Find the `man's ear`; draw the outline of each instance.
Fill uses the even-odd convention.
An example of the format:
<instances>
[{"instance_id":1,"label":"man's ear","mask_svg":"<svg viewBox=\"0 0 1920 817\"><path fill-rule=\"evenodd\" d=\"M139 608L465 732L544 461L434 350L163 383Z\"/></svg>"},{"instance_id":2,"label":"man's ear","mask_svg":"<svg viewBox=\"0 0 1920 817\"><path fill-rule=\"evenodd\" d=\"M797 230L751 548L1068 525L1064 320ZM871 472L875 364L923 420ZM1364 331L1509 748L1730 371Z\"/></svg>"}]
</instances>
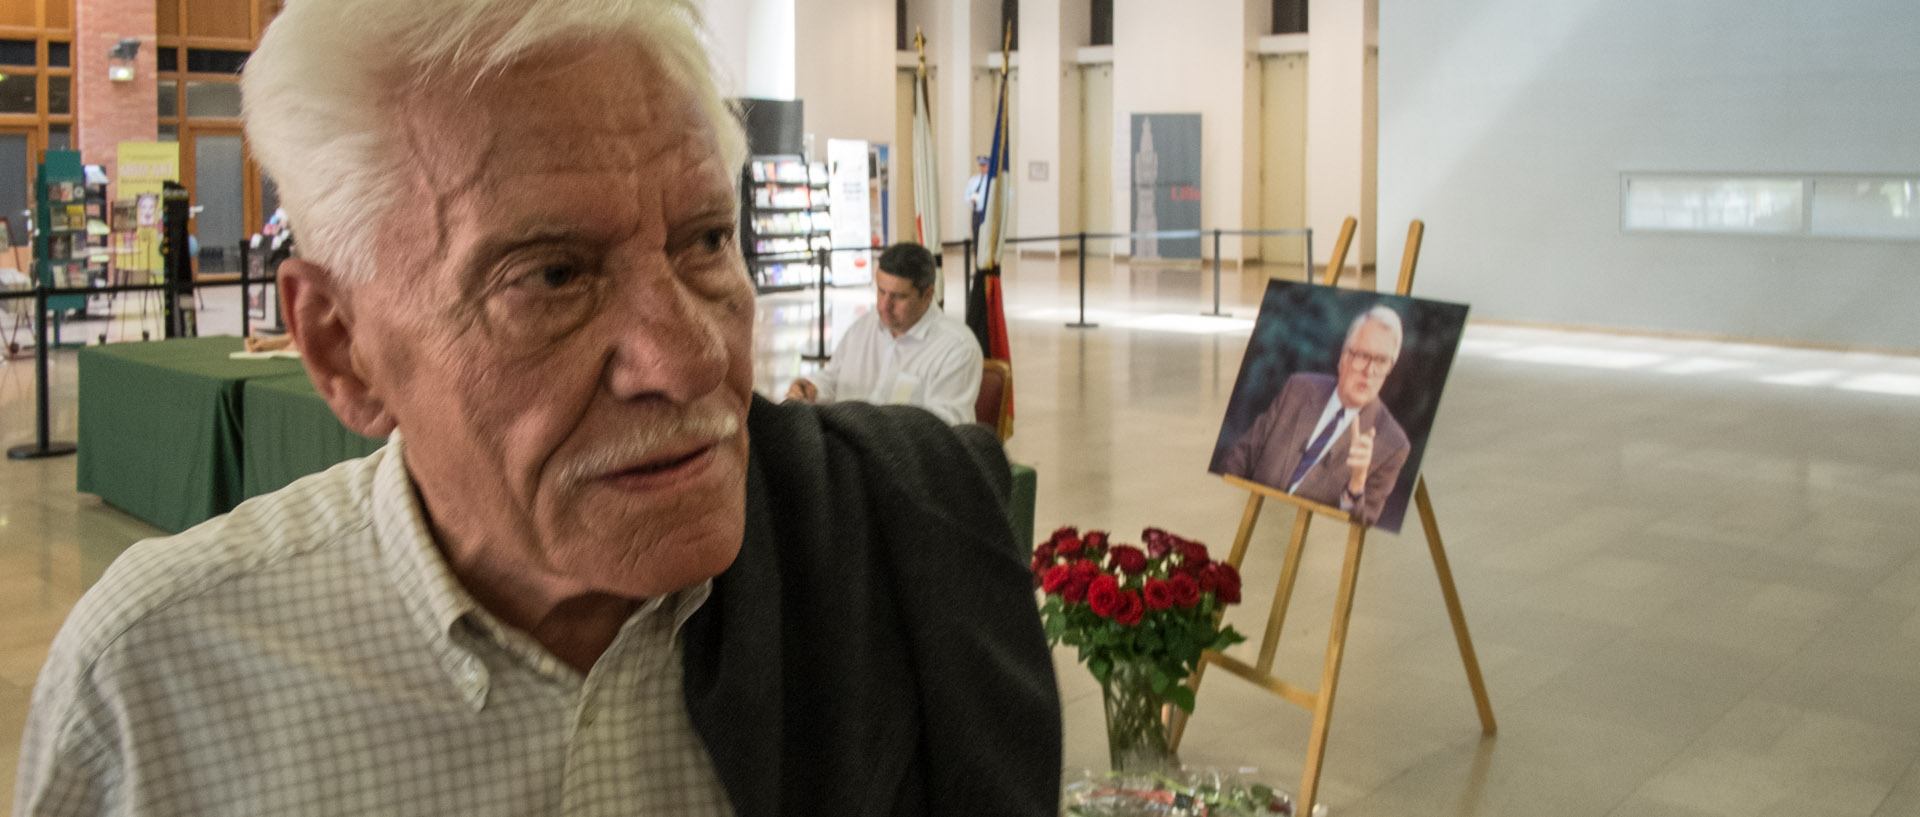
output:
<instances>
[{"instance_id":1,"label":"man's ear","mask_svg":"<svg viewBox=\"0 0 1920 817\"><path fill-rule=\"evenodd\" d=\"M363 372L354 349L354 321L345 287L329 269L301 259L291 257L281 263L277 276L284 321L315 387L344 426L365 437L382 438L391 433L397 424Z\"/></svg>"}]
</instances>

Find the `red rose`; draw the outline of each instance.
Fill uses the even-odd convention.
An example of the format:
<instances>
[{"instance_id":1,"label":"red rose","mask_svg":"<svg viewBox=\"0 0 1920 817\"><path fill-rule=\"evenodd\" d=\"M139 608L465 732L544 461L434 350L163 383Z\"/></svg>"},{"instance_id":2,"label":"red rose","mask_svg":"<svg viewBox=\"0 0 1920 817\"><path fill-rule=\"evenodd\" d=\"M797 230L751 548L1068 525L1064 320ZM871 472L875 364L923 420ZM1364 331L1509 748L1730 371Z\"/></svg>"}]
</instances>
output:
<instances>
[{"instance_id":1,"label":"red rose","mask_svg":"<svg viewBox=\"0 0 1920 817\"><path fill-rule=\"evenodd\" d=\"M1171 549L1171 536L1162 529L1149 527L1142 531L1148 554L1153 558L1163 558Z\"/></svg>"},{"instance_id":2,"label":"red rose","mask_svg":"<svg viewBox=\"0 0 1920 817\"><path fill-rule=\"evenodd\" d=\"M1042 544L1035 549L1035 561L1050 562L1055 558L1055 546L1050 542Z\"/></svg>"},{"instance_id":3,"label":"red rose","mask_svg":"<svg viewBox=\"0 0 1920 817\"><path fill-rule=\"evenodd\" d=\"M1069 537L1056 542L1055 551L1058 556L1071 557L1077 556L1081 553L1083 546L1082 540L1077 537Z\"/></svg>"},{"instance_id":4,"label":"red rose","mask_svg":"<svg viewBox=\"0 0 1920 817\"><path fill-rule=\"evenodd\" d=\"M1173 601L1182 607L1191 607L1197 603L1202 593L1195 579L1185 574L1177 574L1167 582Z\"/></svg>"},{"instance_id":5,"label":"red rose","mask_svg":"<svg viewBox=\"0 0 1920 817\"><path fill-rule=\"evenodd\" d=\"M1056 545L1065 539L1070 538L1078 538L1078 531L1076 527L1070 526L1062 526L1054 531L1049 537L1048 544Z\"/></svg>"},{"instance_id":6,"label":"red rose","mask_svg":"<svg viewBox=\"0 0 1920 817\"><path fill-rule=\"evenodd\" d=\"M1232 581L1223 579L1216 591L1217 598L1224 604L1238 604L1241 600L1240 587L1237 581Z\"/></svg>"},{"instance_id":7,"label":"red rose","mask_svg":"<svg viewBox=\"0 0 1920 817\"><path fill-rule=\"evenodd\" d=\"M1144 607L1140 595L1137 591L1128 590L1121 593L1112 618L1118 623L1129 626L1136 625L1140 622L1144 611Z\"/></svg>"},{"instance_id":8,"label":"red rose","mask_svg":"<svg viewBox=\"0 0 1920 817\"><path fill-rule=\"evenodd\" d=\"M1203 544L1183 539L1177 539L1176 544L1185 562L1197 564L1206 564L1209 560L1208 551Z\"/></svg>"},{"instance_id":9,"label":"red rose","mask_svg":"<svg viewBox=\"0 0 1920 817\"><path fill-rule=\"evenodd\" d=\"M1054 594L1060 592L1071 580L1071 571L1069 567L1064 565L1059 565L1047 570L1041 580L1041 587L1047 594Z\"/></svg>"},{"instance_id":10,"label":"red rose","mask_svg":"<svg viewBox=\"0 0 1920 817\"><path fill-rule=\"evenodd\" d=\"M1153 610L1165 610L1174 603L1174 593L1167 581L1159 579L1148 579L1145 583L1143 589L1144 602L1147 608Z\"/></svg>"},{"instance_id":11,"label":"red rose","mask_svg":"<svg viewBox=\"0 0 1920 817\"><path fill-rule=\"evenodd\" d=\"M1109 534L1104 531L1090 531L1082 539L1087 550L1097 552L1104 550L1109 545Z\"/></svg>"},{"instance_id":12,"label":"red rose","mask_svg":"<svg viewBox=\"0 0 1920 817\"><path fill-rule=\"evenodd\" d=\"M1144 572L1147 566L1147 558L1144 552L1135 547L1123 545L1115 545L1109 551L1109 565L1117 568L1129 575L1136 575Z\"/></svg>"},{"instance_id":13,"label":"red rose","mask_svg":"<svg viewBox=\"0 0 1920 817\"><path fill-rule=\"evenodd\" d=\"M1098 565L1088 560L1078 560L1069 565L1069 578L1062 592L1063 598L1069 602L1078 602L1084 599L1090 583L1101 574Z\"/></svg>"},{"instance_id":14,"label":"red rose","mask_svg":"<svg viewBox=\"0 0 1920 817\"><path fill-rule=\"evenodd\" d=\"M1232 567L1223 563L1215 563L1207 566L1200 576L1200 586L1202 590L1213 592L1222 603L1238 603L1240 599L1240 577Z\"/></svg>"},{"instance_id":15,"label":"red rose","mask_svg":"<svg viewBox=\"0 0 1920 817\"><path fill-rule=\"evenodd\" d=\"M1102 575L1092 581L1087 590L1086 596L1090 609L1097 615L1110 618L1115 612L1117 600L1121 594L1117 580L1111 575Z\"/></svg>"}]
</instances>

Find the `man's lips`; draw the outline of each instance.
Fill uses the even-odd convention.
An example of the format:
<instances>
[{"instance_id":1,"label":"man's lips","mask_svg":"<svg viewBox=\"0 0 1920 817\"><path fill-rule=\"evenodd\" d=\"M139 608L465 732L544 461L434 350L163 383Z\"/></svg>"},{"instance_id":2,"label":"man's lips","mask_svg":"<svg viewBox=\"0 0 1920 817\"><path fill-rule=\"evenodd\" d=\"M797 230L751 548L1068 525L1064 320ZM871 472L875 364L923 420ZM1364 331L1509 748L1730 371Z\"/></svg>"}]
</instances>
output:
<instances>
[{"instance_id":1,"label":"man's lips","mask_svg":"<svg viewBox=\"0 0 1920 817\"><path fill-rule=\"evenodd\" d=\"M666 483L697 475L707 464L711 463L718 448L718 443L708 443L701 445L676 449L634 464L604 473L598 478L602 481L612 482L635 487L645 487L657 483Z\"/></svg>"}]
</instances>

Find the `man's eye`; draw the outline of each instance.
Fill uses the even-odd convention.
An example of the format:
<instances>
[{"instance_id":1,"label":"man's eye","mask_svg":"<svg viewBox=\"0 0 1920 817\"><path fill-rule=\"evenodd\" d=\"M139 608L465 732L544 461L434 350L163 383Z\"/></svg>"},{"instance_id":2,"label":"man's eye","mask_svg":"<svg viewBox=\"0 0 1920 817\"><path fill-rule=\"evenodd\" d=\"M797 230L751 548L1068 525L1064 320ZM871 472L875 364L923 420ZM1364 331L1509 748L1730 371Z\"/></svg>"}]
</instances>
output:
<instances>
[{"instance_id":1,"label":"man's eye","mask_svg":"<svg viewBox=\"0 0 1920 817\"><path fill-rule=\"evenodd\" d=\"M732 228L715 228L706 231L701 237L701 247L704 251L717 253L726 249L733 241L734 232Z\"/></svg>"},{"instance_id":2,"label":"man's eye","mask_svg":"<svg viewBox=\"0 0 1920 817\"><path fill-rule=\"evenodd\" d=\"M555 289L563 288L576 279L580 273L578 267L572 264L562 263L554 263L542 266L537 273L538 280L548 288Z\"/></svg>"}]
</instances>

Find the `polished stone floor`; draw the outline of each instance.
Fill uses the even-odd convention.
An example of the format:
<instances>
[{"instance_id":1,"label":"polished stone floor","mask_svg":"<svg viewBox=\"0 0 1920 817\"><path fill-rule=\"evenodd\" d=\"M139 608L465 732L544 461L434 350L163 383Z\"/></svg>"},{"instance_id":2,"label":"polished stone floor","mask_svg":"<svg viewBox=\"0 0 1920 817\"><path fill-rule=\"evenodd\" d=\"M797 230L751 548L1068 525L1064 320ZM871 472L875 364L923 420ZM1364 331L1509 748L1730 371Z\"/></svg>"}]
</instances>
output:
<instances>
[{"instance_id":1,"label":"polished stone floor","mask_svg":"<svg viewBox=\"0 0 1920 817\"><path fill-rule=\"evenodd\" d=\"M1913 817L1920 805L1920 358L1478 325L1469 328L1436 425L1424 468L1501 729L1483 738L1424 544L1417 533L1369 535L1322 785L1335 815L1736 816L1771 814ZM1211 306L1210 272L1088 264L1087 318L1101 326L1077 330L1076 266L1029 258L1006 276L1016 375L1014 458L1039 469L1038 524L1107 527L1128 536L1155 524L1226 549L1247 498L1205 472L1266 273L1226 271L1225 319L1197 314ZM73 459L0 463L0 767L11 768L30 686L61 616L116 552L152 529L74 491ZM1310 715L1219 672L1205 682L1182 755L1190 763L1237 770L1293 788L1303 765ZM1313 530L1276 668L1308 688L1317 683L1345 532L1323 522ZM813 294L768 296L760 314L758 388L777 396L811 365ZM1071 771L1105 763L1100 694L1088 675L1064 653L1059 658ZM1244 633L1261 631L1292 511L1270 502L1246 565L1247 599L1229 617ZM11 446L33 439L31 365L0 365L0 440ZM74 438L72 352L54 355L53 435ZM864 309L871 292L833 291L830 333ZM237 325L237 303L210 296L202 322L211 330Z\"/></svg>"}]
</instances>

